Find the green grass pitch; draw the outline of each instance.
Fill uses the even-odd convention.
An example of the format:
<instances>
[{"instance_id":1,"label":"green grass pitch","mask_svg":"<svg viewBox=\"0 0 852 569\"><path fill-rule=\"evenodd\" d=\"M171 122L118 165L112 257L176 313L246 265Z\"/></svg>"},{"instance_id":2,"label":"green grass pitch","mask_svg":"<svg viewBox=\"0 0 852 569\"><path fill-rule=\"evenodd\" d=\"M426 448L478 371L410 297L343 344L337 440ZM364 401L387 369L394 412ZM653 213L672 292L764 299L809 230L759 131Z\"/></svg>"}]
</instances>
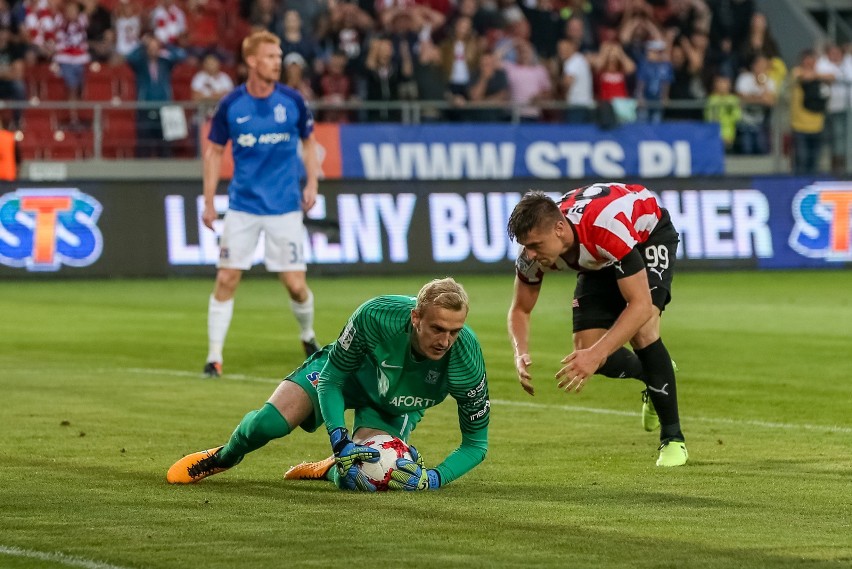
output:
<instances>
[{"instance_id":1,"label":"green grass pitch","mask_svg":"<svg viewBox=\"0 0 852 569\"><path fill-rule=\"evenodd\" d=\"M330 484L283 481L282 471L299 461L328 455L327 437L299 431L252 454L237 468L192 486L169 486L164 479L168 465L186 453L222 444L245 413L262 405L280 379L301 362L301 346L283 289L269 276L248 276L239 291L226 351L225 379L200 379L206 351L206 306L213 279L113 281L0 281L0 568L114 568L451 567L694 568L851 567L852 559L852 271L825 272L687 273L676 276L673 302L663 319L663 336L677 364L681 412L691 463L680 469L655 468L657 437L640 429L640 383L595 377L578 396L557 391L553 377L569 346L571 275L548 277L533 322L532 351L537 394L530 398L517 385L504 321L512 289L511 275L459 277L473 299L470 322L484 346L493 404L488 459L478 468L439 492L369 495L336 491ZM389 278L312 278L320 341L332 341L359 302L381 293L413 294L429 276ZM429 464L441 460L459 441L452 399L429 411L412 438Z\"/></svg>"}]
</instances>

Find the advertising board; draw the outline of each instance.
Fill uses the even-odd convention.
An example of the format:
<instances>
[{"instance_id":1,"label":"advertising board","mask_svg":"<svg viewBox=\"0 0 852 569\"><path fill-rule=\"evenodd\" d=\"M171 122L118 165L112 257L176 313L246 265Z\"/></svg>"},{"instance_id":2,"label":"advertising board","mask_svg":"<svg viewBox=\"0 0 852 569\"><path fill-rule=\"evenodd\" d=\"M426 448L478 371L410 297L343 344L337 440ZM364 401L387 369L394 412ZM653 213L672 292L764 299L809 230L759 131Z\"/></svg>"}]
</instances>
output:
<instances>
[{"instance_id":1,"label":"advertising board","mask_svg":"<svg viewBox=\"0 0 852 569\"><path fill-rule=\"evenodd\" d=\"M217 234L202 225L200 185L183 182L81 182L75 185L7 184L0 185L0 277L145 276L213 274L218 256ZM452 274L482 272L509 273L518 247L507 239L505 228L508 216L524 191L530 188L542 189L556 198L583 181L525 179L497 181L324 181L317 205L309 212L304 249L313 274L386 274L399 273ZM647 182L671 215L681 237L679 264L683 269L780 268L841 268L852 262L852 182L783 177L668 179ZM215 205L224 214L228 201L224 185ZM263 259L259 244L256 260Z\"/></svg>"}]
</instances>

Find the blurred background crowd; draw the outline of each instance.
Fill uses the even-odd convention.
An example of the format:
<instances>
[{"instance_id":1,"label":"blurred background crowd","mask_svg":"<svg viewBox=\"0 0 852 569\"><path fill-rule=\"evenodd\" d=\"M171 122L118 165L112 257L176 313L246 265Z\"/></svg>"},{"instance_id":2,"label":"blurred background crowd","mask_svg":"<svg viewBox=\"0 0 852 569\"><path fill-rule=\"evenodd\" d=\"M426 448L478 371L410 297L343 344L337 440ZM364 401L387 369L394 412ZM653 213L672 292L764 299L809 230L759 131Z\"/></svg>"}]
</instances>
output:
<instances>
[{"instance_id":1,"label":"blurred background crowd","mask_svg":"<svg viewBox=\"0 0 852 569\"><path fill-rule=\"evenodd\" d=\"M850 104L849 84L852 79L852 46L822 45L801 54L794 67L786 65L764 15L751 0L335 0L20 0L0 0L0 98L9 101L194 101L213 104L246 76L239 52L242 39L253 30L266 29L281 37L285 57L280 81L300 91L308 102L318 103L318 120L334 122L401 121L398 101L421 100L419 121L595 123L604 128L625 123L695 120L718 121L728 152L758 155L769 151L769 121L782 89L791 89L791 144L806 154L828 135L837 161L845 151L845 117ZM92 115L72 110L46 119L55 131L58 121L69 132L86 132ZM134 128L139 136L156 136L161 117L154 111L136 113ZM37 128L40 118L28 122L25 109L4 110L3 122L13 129ZM369 103L359 111L355 102Z\"/></svg>"}]
</instances>

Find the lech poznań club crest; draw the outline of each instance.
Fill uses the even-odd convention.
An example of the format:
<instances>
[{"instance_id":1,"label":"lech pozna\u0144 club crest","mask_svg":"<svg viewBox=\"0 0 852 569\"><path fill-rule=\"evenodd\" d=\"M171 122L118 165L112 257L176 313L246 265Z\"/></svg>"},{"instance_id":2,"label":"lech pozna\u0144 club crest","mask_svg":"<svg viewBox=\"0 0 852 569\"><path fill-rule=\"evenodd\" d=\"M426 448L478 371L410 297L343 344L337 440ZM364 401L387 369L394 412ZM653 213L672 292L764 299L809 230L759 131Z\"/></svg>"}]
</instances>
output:
<instances>
[{"instance_id":1,"label":"lech pozna\u0144 club crest","mask_svg":"<svg viewBox=\"0 0 852 569\"><path fill-rule=\"evenodd\" d=\"M282 123L286 122L287 118L286 108L281 104L279 104L274 107L274 118L277 123Z\"/></svg>"}]
</instances>

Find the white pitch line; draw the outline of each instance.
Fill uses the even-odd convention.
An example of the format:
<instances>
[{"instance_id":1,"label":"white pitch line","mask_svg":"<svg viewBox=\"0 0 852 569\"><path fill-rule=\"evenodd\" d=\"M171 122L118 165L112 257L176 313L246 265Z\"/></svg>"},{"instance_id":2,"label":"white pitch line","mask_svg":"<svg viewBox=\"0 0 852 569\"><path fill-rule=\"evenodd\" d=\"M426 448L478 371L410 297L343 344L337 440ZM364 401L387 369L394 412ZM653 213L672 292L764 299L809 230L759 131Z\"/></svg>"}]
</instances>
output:
<instances>
[{"instance_id":1,"label":"white pitch line","mask_svg":"<svg viewBox=\"0 0 852 569\"><path fill-rule=\"evenodd\" d=\"M839 426L786 423L755 420L742 420L726 418L717 418L695 417L687 416L686 421L712 423L741 426L751 426L771 429L827 431L841 433L852 433L852 428ZM492 400L492 403L497 403L502 405L581 412L610 415L637 417L640 413L617 410L566 405L546 404L519 401L499 400Z\"/></svg>"},{"instance_id":2,"label":"white pitch line","mask_svg":"<svg viewBox=\"0 0 852 569\"><path fill-rule=\"evenodd\" d=\"M852 427L775 422L755 420L744 420L725 418L691 417L687 415L686 421L750 427L756 427L780 430L801 430L842 433L852 433ZM629 417L638 417L641 413L619 410L568 405L544 404L535 402L492 399L492 404L520 407L578 412ZM117 371L150 375L165 375L169 376L199 378L202 374L185 371L150 368L121 368L113 370L107 369L100 370L107 372ZM283 378L279 379L237 374L227 374L221 379L266 383L280 383Z\"/></svg>"},{"instance_id":3,"label":"white pitch line","mask_svg":"<svg viewBox=\"0 0 852 569\"><path fill-rule=\"evenodd\" d=\"M195 373L187 371L152 368L120 368L116 369L104 368L97 370L101 372L113 373L117 371L150 375L162 375L178 377L202 378L202 372ZM280 383L284 378L277 379L228 373L226 376L211 381L216 381L219 379L228 379L242 381L269 383Z\"/></svg>"},{"instance_id":4,"label":"white pitch line","mask_svg":"<svg viewBox=\"0 0 852 569\"><path fill-rule=\"evenodd\" d=\"M106 563L87 559L58 552L44 552L0 545L0 555L6 555L14 557L20 557L36 559L43 561L53 562L73 567L80 567L86 569L127 569L127 568Z\"/></svg>"}]
</instances>

